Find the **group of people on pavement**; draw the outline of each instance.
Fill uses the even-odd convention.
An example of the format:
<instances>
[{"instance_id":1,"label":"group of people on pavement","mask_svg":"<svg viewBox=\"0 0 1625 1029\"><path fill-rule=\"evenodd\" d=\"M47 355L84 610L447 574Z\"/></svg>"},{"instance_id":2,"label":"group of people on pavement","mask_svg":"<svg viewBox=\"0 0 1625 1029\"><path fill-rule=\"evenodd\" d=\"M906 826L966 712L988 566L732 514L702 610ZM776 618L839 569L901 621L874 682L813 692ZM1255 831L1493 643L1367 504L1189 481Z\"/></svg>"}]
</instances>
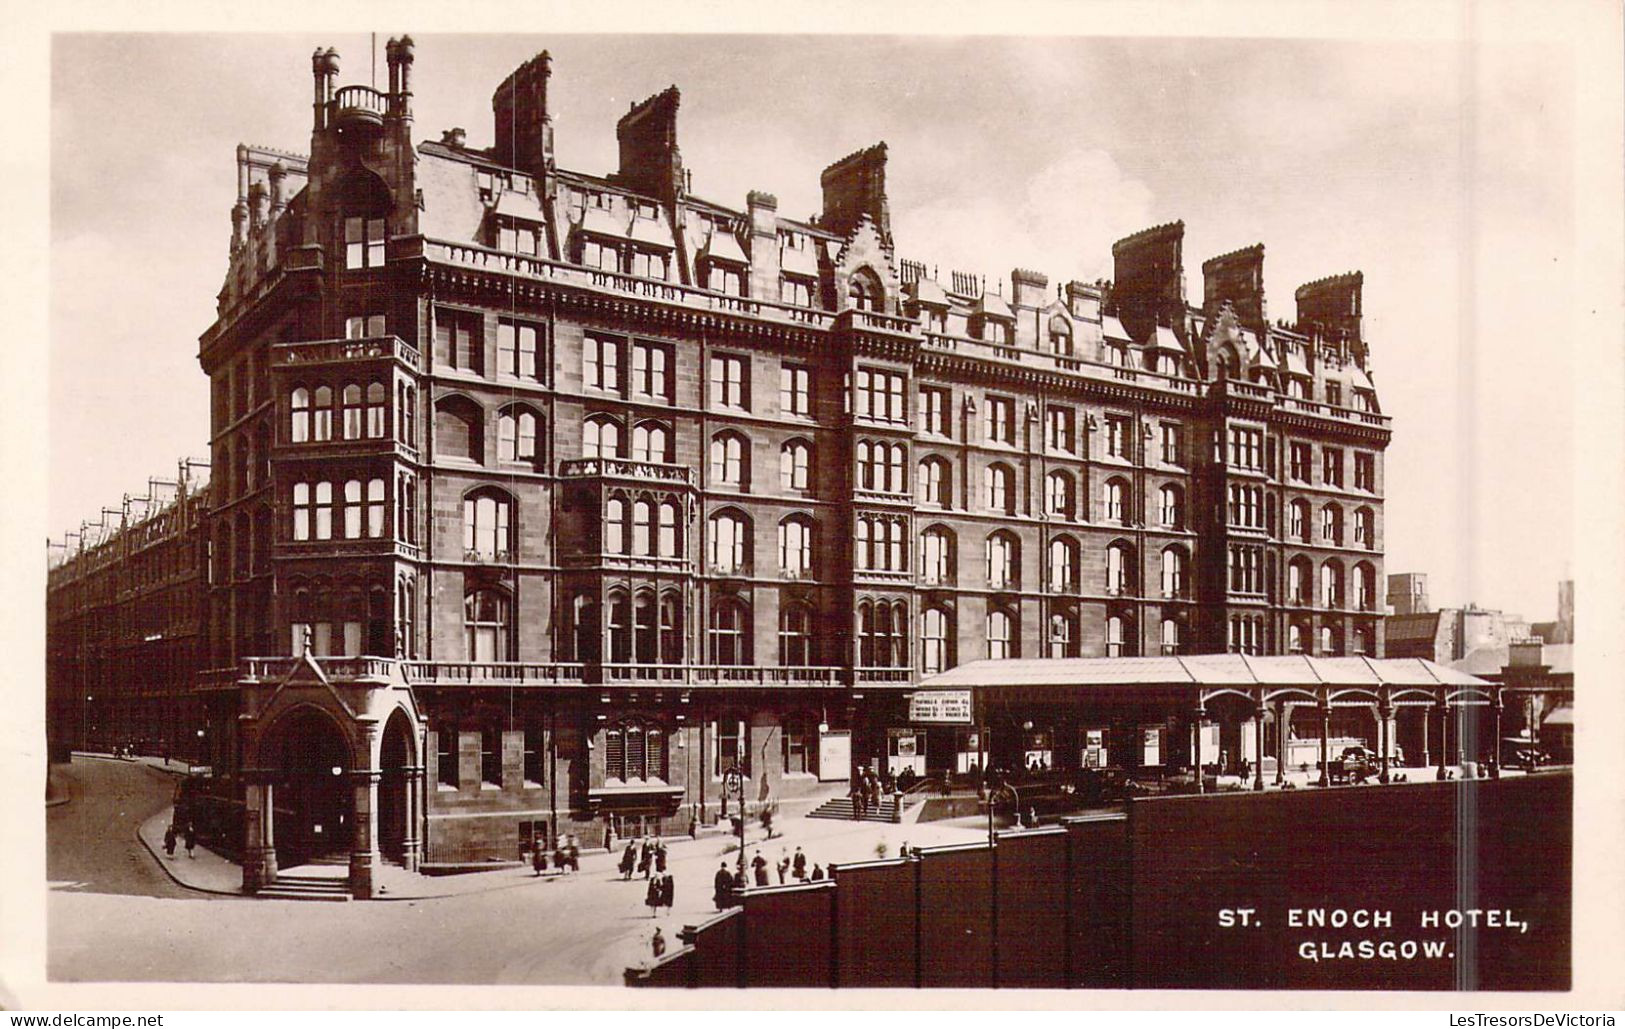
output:
<instances>
[{"instance_id":1,"label":"group of people on pavement","mask_svg":"<svg viewBox=\"0 0 1625 1029\"><path fill-rule=\"evenodd\" d=\"M778 885L783 885L793 881L799 883L824 880L829 877L821 863L811 863L801 847L797 846L792 854L782 848L778 862L771 864L758 848L754 851L749 864L751 876L748 881L743 867L730 872L728 861L722 861L714 879L714 904L719 911L737 903L739 893L749 885L764 887L772 885L770 868L776 873Z\"/></svg>"},{"instance_id":2,"label":"group of people on pavement","mask_svg":"<svg viewBox=\"0 0 1625 1029\"><path fill-rule=\"evenodd\" d=\"M854 776L849 792L852 803L853 820L862 820L871 809L878 809L882 794L883 784L881 778L870 768L862 766ZM891 778L888 770L887 779Z\"/></svg>"},{"instance_id":3,"label":"group of people on pavement","mask_svg":"<svg viewBox=\"0 0 1625 1029\"><path fill-rule=\"evenodd\" d=\"M618 866L624 880L631 880L635 868L646 880L658 875L665 875L667 864L667 850L664 842L656 838L646 836L639 840L628 841Z\"/></svg>"},{"instance_id":4,"label":"group of people on pavement","mask_svg":"<svg viewBox=\"0 0 1625 1029\"><path fill-rule=\"evenodd\" d=\"M560 873L580 871L580 848L576 835L570 834L558 839L552 853L553 868ZM531 863L535 876L540 877L549 871L549 860L545 840L539 839L533 843L531 858Z\"/></svg>"},{"instance_id":5,"label":"group of people on pavement","mask_svg":"<svg viewBox=\"0 0 1625 1029\"><path fill-rule=\"evenodd\" d=\"M188 819L183 830L178 830L176 824L172 821L167 827L164 835L163 842L166 857L171 858L175 856L177 837L183 838L188 858L195 858L195 850L197 839L197 832L195 824Z\"/></svg>"}]
</instances>

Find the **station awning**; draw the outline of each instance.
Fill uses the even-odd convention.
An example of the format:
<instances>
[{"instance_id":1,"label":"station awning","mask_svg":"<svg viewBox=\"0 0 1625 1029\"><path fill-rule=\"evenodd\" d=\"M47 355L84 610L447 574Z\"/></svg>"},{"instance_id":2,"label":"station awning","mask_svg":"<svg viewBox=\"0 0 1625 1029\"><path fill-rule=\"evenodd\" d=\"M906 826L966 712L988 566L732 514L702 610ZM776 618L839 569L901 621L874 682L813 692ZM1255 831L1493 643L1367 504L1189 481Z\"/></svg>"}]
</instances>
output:
<instances>
[{"instance_id":1,"label":"station awning","mask_svg":"<svg viewBox=\"0 0 1625 1029\"><path fill-rule=\"evenodd\" d=\"M1382 659L1362 657L1250 656L1241 653L1158 657L978 660L922 680L920 689L984 687L995 691L1003 687L1132 686L1322 686L1438 686L1489 687L1484 680L1419 657Z\"/></svg>"}]
</instances>

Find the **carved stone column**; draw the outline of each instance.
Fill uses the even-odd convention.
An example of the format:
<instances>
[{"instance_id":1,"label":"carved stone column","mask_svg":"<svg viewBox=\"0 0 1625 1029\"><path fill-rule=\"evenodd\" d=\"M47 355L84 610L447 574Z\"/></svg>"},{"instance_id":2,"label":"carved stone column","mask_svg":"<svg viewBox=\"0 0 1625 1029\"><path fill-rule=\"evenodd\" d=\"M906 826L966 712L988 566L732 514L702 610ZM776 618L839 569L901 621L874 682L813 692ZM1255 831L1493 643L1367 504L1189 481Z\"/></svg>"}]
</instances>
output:
<instances>
[{"instance_id":1,"label":"carved stone column","mask_svg":"<svg viewBox=\"0 0 1625 1029\"><path fill-rule=\"evenodd\" d=\"M242 892L253 894L274 882L278 873L274 842L274 787L270 782L251 779L246 786L245 801L245 844L242 868Z\"/></svg>"},{"instance_id":2,"label":"carved stone column","mask_svg":"<svg viewBox=\"0 0 1625 1029\"><path fill-rule=\"evenodd\" d=\"M403 843L403 864L408 871L417 871L422 859L422 843L419 832L422 815L421 805L424 770L422 766L413 766L405 769L404 786L406 792L405 803L405 823Z\"/></svg>"},{"instance_id":3,"label":"carved stone column","mask_svg":"<svg viewBox=\"0 0 1625 1029\"><path fill-rule=\"evenodd\" d=\"M380 774L375 768L352 771L350 778L353 791L353 833L349 877L351 892L357 899L371 899L374 891L374 872L380 860L377 827L377 799Z\"/></svg>"}]
</instances>

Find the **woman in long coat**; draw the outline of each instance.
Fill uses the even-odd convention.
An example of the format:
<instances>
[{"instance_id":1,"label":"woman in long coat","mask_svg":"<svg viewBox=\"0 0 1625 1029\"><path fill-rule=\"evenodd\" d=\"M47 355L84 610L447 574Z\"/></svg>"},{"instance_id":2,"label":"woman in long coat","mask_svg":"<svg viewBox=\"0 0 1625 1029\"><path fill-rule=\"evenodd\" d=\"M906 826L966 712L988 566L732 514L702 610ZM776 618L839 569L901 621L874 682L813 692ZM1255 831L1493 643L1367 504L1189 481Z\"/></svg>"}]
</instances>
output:
<instances>
[{"instance_id":1,"label":"woman in long coat","mask_svg":"<svg viewBox=\"0 0 1625 1029\"><path fill-rule=\"evenodd\" d=\"M630 880L636 859L635 854L635 843L628 841L619 864L619 868L624 880Z\"/></svg>"},{"instance_id":2,"label":"woman in long coat","mask_svg":"<svg viewBox=\"0 0 1625 1029\"><path fill-rule=\"evenodd\" d=\"M674 891L675 887L673 875L669 871L661 876L661 906L666 907L670 916L674 903Z\"/></svg>"},{"instance_id":3,"label":"woman in long coat","mask_svg":"<svg viewBox=\"0 0 1625 1029\"><path fill-rule=\"evenodd\" d=\"M660 877L650 878L646 894L645 904L650 908L651 917L657 917L663 898L663 882Z\"/></svg>"}]
</instances>

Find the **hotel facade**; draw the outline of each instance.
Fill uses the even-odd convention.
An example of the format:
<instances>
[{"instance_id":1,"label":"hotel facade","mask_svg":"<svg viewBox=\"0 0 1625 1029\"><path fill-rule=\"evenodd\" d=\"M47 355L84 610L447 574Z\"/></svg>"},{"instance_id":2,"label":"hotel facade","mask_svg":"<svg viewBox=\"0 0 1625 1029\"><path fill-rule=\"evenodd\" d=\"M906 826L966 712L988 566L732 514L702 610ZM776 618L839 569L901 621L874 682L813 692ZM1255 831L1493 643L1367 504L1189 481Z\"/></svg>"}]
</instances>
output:
<instances>
[{"instance_id":1,"label":"hotel facade","mask_svg":"<svg viewBox=\"0 0 1625 1029\"><path fill-rule=\"evenodd\" d=\"M461 129L415 139L410 37L388 44L388 89L340 84L337 53L313 54L313 130L307 155L239 146L229 268L198 356L212 393L208 483L160 490L54 547L49 592L49 729L53 742L87 746L137 742L207 762L242 802L245 886L271 881L278 866L341 843L362 892L376 863L455 863L512 857L536 838L678 831L717 820L724 771L748 775L750 799L803 795L867 762L930 771L1020 765L1036 751L1054 768L1076 767L1087 742L1077 718L911 728L911 696L922 679L974 659L1238 654L1382 655L1383 455L1391 433L1370 375L1357 271L1299 286L1291 324L1267 317L1261 244L1204 261L1200 302L1186 296L1182 222L1153 227L1116 242L1112 281L1063 281L1017 268L1002 283L904 258L891 230L883 143L839 159L821 172L822 211L805 221L783 216L765 191L732 208L694 195L678 144L678 89L635 103L616 126L620 166L605 177L556 167L545 52L513 72L493 94L494 145L474 149ZM1105 727L1106 739L1144 732L1143 719Z\"/></svg>"}]
</instances>

